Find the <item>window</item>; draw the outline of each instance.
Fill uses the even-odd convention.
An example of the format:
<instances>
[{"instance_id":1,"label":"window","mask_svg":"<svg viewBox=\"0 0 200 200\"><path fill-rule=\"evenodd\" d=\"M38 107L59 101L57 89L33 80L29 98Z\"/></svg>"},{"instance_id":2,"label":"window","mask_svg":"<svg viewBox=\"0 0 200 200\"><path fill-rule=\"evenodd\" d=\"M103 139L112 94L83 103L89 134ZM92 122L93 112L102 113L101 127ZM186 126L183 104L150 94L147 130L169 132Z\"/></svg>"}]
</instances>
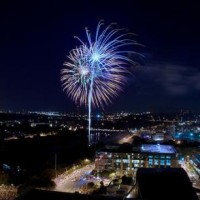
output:
<instances>
[{"instance_id":1,"label":"window","mask_svg":"<svg viewBox=\"0 0 200 200\"><path fill-rule=\"evenodd\" d=\"M160 156L160 158L165 159L165 156Z\"/></svg>"},{"instance_id":2,"label":"window","mask_svg":"<svg viewBox=\"0 0 200 200\"><path fill-rule=\"evenodd\" d=\"M127 159L123 159L123 163L129 163L129 160Z\"/></svg>"},{"instance_id":3,"label":"window","mask_svg":"<svg viewBox=\"0 0 200 200\"><path fill-rule=\"evenodd\" d=\"M149 159L149 163L148 161L149 165L153 165L153 159Z\"/></svg>"},{"instance_id":4,"label":"window","mask_svg":"<svg viewBox=\"0 0 200 200\"><path fill-rule=\"evenodd\" d=\"M145 157L144 156L140 156L140 159L145 159Z\"/></svg>"},{"instance_id":5,"label":"window","mask_svg":"<svg viewBox=\"0 0 200 200\"><path fill-rule=\"evenodd\" d=\"M165 160L161 159L160 161L160 165L164 166L165 164Z\"/></svg>"},{"instance_id":6,"label":"window","mask_svg":"<svg viewBox=\"0 0 200 200\"><path fill-rule=\"evenodd\" d=\"M158 165L159 164L159 160L157 159L154 160L154 165Z\"/></svg>"},{"instance_id":7,"label":"window","mask_svg":"<svg viewBox=\"0 0 200 200\"><path fill-rule=\"evenodd\" d=\"M171 166L171 160L166 160L166 164L167 166Z\"/></svg>"},{"instance_id":8,"label":"window","mask_svg":"<svg viewBox=\"0 0 200 200\"><path fill-rule=\"evenodd\" d=\"M151 155L149 155L148 158L153 158L153 156Z\"/></svg>"},{"instance_id":9,"label":"window","mask_svg":"<svg viewBox=\"0 0 200 200\"><path fill-rule=\"evenodd\" d=\"M172 157L170 156L166 156L167 159L170 159Z\"/></svg>"}]
</instances>

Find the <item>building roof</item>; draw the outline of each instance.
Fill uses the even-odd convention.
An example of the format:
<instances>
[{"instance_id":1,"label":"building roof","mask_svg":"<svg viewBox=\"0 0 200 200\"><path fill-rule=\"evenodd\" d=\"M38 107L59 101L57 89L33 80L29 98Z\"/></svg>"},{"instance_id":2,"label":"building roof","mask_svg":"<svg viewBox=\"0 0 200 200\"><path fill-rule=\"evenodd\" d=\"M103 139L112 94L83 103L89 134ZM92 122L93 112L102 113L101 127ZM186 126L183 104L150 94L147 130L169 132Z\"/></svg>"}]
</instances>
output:
<instances>
[{"instance_id":1,"label":"building roof","mask_svg":"<svg viewBox=\"0 0 200 200\"><path fill-rule=\"evenodd\" d=\"M156 200L160 199L165 200L173 199L190 200L198 200L198 198L193 187L191 182L187 174L184 169L180 168L139 168L136 175L136 182L138 186L139 192L139 199L152 200Z\"/></svg>"},{"instance_id":2,"label":"building roof","mask_svg":"<svg viewBox=\"0 0 200 200\"><path fill-rule=\"evenodd\" d=\"M97 152L101 152L116 153L136 153L134 152L140 153L140 146L135 146L131 144L127 143L123 143L125 144L117 144L111 145L107 145L104 147L98 150Z\"/></svg>"},{"instance_id":3,"label":"building roof","mask_svg":"<svg viewBox=\"0 0 200 200\"><path fill-rule=\"evenodd\" d=\"M175 154L176 152L175 148L171 145L153 144L144 144L137 146L130 144L117 144L115 145L107 145L103 148L100 149L96 152L100 152L117 153L144 153L161 154Z\"/></svg>"},{"instance_id":4,"label":"building roof","mask_svg":"<svg viewBox=\"0 0 200 200\"><path fill-rule=\"evenodd\" d=\"M141 147L141 152L156 153L171 154L175 154L176 152L175 148L173 146L169 145L152 144L151 144L143 144Z\"/></svg>"}]
</instances>

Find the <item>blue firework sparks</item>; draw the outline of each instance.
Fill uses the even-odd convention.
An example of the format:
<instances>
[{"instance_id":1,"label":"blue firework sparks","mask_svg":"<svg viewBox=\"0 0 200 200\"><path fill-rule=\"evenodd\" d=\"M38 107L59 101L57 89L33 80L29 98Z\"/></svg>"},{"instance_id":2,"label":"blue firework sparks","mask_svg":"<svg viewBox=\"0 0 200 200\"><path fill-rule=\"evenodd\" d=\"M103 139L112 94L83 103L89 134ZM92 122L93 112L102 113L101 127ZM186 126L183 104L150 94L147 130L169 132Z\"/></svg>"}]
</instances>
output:
<instances>
[{"instance_id":1,"label":"blue firework sparks","mask_svg":"<svg viewBox=\"0 0 200 200\"><path fill-rule=\"evenodd\" d=\"M71 50L68 56L68 61L64 63L64 67L61 71L61 80L63 85L63 89L68 95L71 98L78 104L87 106L89 114L89 131L90 133L91 117L91 105L103 108L105 104L112 102L113 98L117 96L127 81L127 75L129 72L128 65L134 65L137 63L132 59L128 57L129 53L139 54L133 51L125 51L124 48L131 45L139 45L135 40L129 39L131 34L129 33L123 33L122 29L113 29L114 24L111 24L104 29L102 27L104 22L99 22L96 31L96 33L93 38L87 27L86 29L87 42L83 42L79 37L75 37L80 41L80 46L75 48Z\"/></svg>"}]
</instances>

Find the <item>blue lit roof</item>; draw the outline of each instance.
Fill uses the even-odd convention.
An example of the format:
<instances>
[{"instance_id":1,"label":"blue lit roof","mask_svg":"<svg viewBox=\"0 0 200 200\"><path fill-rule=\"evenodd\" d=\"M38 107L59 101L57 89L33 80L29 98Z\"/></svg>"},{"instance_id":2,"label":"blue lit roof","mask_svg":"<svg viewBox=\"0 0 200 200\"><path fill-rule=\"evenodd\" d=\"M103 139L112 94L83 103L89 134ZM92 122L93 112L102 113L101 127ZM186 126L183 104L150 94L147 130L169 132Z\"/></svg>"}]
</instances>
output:
<instances>
[{"instance_id":1,"label":"blue lit roof","mask_svg":"<svg viewBox=\"0 0 200 200\"><path fill-rule=\"evenodd\" d=\"M142 153L162 154L175 154L176 152L175 148L171 145L153 144L143 144L140 146L134 146L130 144L119 144L115 145L106 145L106 146L102 148L97 150L97 152L117 153Z\"/></svg>"},{"instance_id":2,"label":"blue lit roof","mask_svg":"<svg viewBox=\"0 0 200 200\"><path fill-rule=\"evenodd\" d=\"M176 151L174 147L170 145L166 145L154 144L143 144L141 147L141 152L156 153L161 153L172 154L176 153Z\"/></svg>"}]
</instances>

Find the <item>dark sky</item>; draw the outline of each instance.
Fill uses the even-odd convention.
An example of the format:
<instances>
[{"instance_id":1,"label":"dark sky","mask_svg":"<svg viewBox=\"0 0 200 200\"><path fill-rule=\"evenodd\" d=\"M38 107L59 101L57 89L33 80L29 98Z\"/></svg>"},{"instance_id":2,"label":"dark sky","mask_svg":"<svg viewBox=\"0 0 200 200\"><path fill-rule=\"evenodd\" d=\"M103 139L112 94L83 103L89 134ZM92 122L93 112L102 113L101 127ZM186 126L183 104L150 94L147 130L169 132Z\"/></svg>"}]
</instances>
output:
<instances>
[{"instance_id":1,"label":"dark sky","mask_svg":"<svg viewBox=\"0 0 200 200\"><path fill-rule=\"evenodd\" d=\"M186 1L114 0L116 1L108 0L90 0L79 1L75 0L55 1L40 0L12 1L5 0L0 2L0 110L5 110L9 109L19 111L23 110L48 111L75 111L77 106L63 93L60 81L60 70L70 49L74 48L78 43L74 38L75 34L81 38L85 39L84 29L86 26L92 31L94 31L99 20L104 19L106 25L112 22L117 22L120 28L126 28L137 34L136 40L145 46L139 50L145 55L145 59L141 62L141 66L136 70L134 75L118 98L114 100L112 104L105 109L109 111L176 111L182 109L190 109L196 111L200 111L200 52L199 48L200 44L200 8L197 1Z\"/></svg>"}]
</instances>

